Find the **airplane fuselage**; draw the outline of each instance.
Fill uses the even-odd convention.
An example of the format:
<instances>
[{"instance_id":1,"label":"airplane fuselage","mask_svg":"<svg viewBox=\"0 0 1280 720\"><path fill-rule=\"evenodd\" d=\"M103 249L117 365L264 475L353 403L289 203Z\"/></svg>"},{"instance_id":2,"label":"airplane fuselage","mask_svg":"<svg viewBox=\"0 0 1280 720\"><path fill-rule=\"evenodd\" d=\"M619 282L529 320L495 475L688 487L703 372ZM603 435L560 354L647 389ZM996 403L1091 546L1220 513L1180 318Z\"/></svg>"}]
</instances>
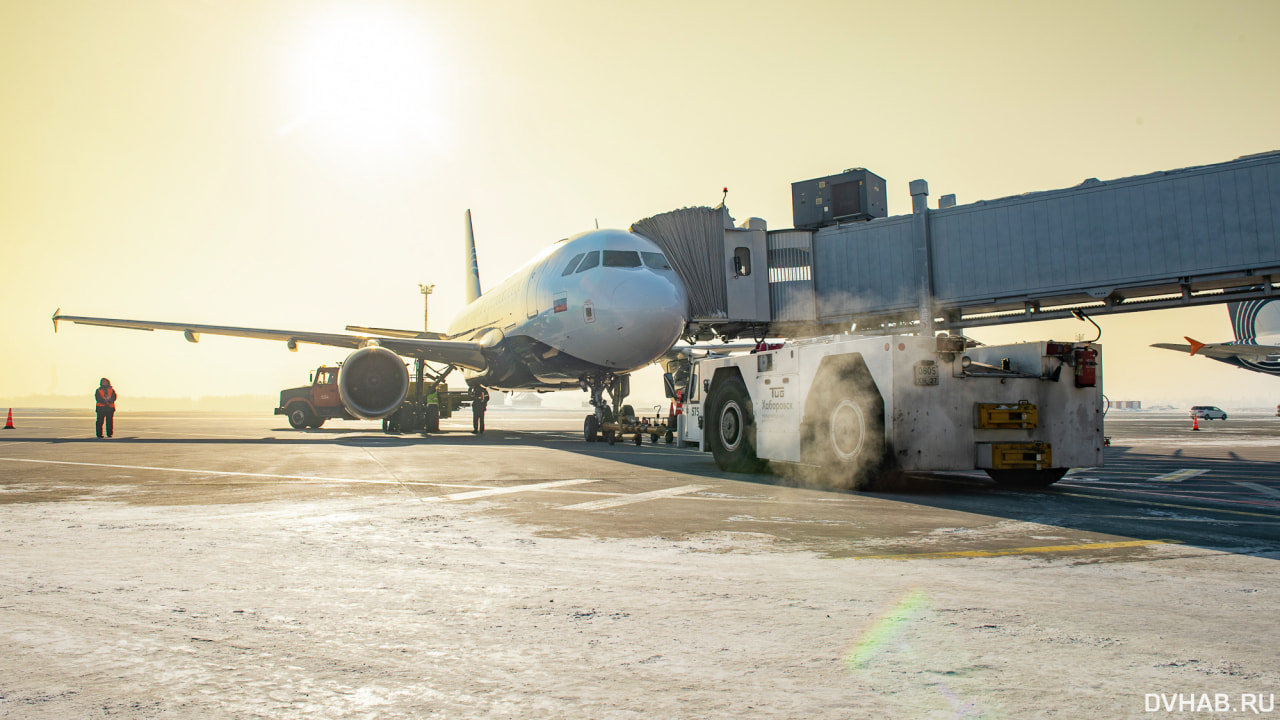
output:
<instances>
[{"instance_id":1,"label":"airplane fuselage","mask_svg":"<svg viewBox=\"0 0 1280 720\"><path fill-rule=\"evenodd\" d=\"M498 389L554 389L578 386L580 378L592 374L625 374L645 367L671 348L683 332L687 314L686 290L656 244L640 235L620 230L596 230L574 236L548 247L493 289L473 301L454 319L447 332L448 339L480 341L501 352L490 353L490 368L468 372L470 380Z\"/></svg>"}]
</instances>

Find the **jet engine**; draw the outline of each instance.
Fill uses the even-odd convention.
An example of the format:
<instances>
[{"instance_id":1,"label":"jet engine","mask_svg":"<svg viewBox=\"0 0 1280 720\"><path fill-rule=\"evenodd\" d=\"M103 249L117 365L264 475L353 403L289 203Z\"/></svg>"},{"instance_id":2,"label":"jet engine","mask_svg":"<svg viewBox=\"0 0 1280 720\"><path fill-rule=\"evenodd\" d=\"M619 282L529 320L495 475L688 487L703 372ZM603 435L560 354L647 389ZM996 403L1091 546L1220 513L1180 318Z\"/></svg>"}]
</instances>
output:
<instances>
[{"instance_id":1,"label":"jet engine","mask_svg":"<svg viewBox=\"0 0 1280 720\"><path fill-rule=\"evenodd\" d=\"M339 368L338 385L341 401L349 412L363 419L378 419L388 415L398 408L407 395L409 384L408 372L404 361L392 351L380 346L370 346L355 350Z\"/></svg>"}]
</instances>

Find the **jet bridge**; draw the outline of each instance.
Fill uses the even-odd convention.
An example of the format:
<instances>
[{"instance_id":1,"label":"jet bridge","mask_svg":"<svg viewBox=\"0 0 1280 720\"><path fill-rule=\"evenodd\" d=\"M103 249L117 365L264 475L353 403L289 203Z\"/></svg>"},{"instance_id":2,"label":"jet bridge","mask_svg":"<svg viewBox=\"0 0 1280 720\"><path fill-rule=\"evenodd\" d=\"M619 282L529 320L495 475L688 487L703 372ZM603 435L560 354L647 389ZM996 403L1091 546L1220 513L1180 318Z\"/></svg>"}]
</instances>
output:
<instances>
[{"instance_id":1,"label":"jet bridge","mask_svg":"<svg viewBox=\"0 0 1280 720\"><path fill-rule=\"evenodd\" d=\"M1066 317L1075 309L1092 315L1218 303L1280 295L1280 151L1220 163L1107 181L1090 179L1074 187L960 205L944 196L943 208L929 209L926 181L911 182L913 213L846 223L835 219L823 227L765 232L763 222L754 218L736 228L723 207L686 209L638 222L632 228L661 244L691 292L691 335L804 337L854 329L860 333L931 331Z\"/></svg>"}]
</instances>

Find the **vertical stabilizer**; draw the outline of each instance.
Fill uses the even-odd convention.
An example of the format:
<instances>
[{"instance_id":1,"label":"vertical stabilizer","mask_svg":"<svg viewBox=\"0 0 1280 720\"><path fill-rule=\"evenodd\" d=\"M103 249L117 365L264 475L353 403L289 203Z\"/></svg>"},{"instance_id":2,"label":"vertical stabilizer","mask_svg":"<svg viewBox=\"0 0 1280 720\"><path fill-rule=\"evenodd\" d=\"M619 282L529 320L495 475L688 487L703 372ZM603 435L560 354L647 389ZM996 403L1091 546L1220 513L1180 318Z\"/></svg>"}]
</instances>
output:
<instances>
[{"instance_id":1,"label":"vertical stabilizer","mask_svg":"<svg viewBox=\"0 0 1280 720\"><path fill-rule=\"evenodd\" d=\"M465 213L465 245L466 281L466 303L469 304L481 296L477 255L475 247L474 236L470 209Z\"/></svg>"}]
</instances>

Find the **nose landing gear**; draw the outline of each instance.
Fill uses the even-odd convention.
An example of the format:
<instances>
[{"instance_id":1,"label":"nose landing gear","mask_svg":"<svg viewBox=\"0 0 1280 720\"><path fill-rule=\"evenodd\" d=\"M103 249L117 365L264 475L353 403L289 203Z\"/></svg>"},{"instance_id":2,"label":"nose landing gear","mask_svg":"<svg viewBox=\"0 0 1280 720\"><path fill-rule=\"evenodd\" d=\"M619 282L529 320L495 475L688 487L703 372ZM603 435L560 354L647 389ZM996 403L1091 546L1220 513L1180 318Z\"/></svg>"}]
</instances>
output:
<instances>
[{"instance_id":1,"label":"nose landing gear","mask_svg":"<svg viewBox=\"0 0 1280 720\"><path fill-rule=\"evenodd\" d=\"M595 412L584 419L584 438L586 442L604 441L611 445L632 434L636 444L640 446L643 435L648 435L654 443L658 436L667 436L670 431L665 421L654 418L652 422L638 418L631 405L622 404L629 394L629 375L587 375L579 380L582 388L591 394L590 402ZM610 395L607 402L604 397L606 391Z\"/></svg>"}]
</instances>

